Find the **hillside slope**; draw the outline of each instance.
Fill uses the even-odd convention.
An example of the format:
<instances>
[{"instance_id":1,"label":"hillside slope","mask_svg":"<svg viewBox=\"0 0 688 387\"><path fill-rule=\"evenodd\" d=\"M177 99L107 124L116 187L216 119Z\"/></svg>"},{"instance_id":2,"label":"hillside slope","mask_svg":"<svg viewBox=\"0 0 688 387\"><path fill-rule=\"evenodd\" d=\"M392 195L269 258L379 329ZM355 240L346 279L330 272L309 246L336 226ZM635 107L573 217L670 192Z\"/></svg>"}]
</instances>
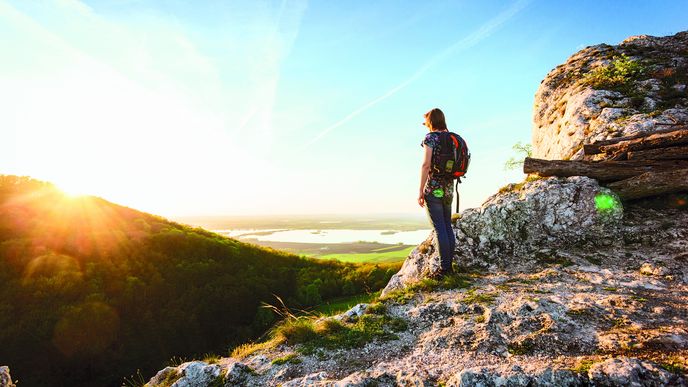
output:
<instances>
[{"instance_id":1,"label":"hillside slope","mask_svg":"<svg viewBox=\"0 0 688 387\"><path fill-rule=\"evenodd\" d=\"M380 289L393 273L392 269L374 265L358 265L318 261L244 243L203 230L168 221L163 218L120 206L96 197L68 197L51 184L24 177L0 175L0 352L0 363L10 367L13 377L26 386L49 385L78 385L120 386L122 378L136 372L151 373L173 357L201 356L205 353L224 353L232 346L260 335L278 315L260 306L262 302L277 304L276 294L293 308L307 308L329 298Z\"/></svg>"}]
</instances>

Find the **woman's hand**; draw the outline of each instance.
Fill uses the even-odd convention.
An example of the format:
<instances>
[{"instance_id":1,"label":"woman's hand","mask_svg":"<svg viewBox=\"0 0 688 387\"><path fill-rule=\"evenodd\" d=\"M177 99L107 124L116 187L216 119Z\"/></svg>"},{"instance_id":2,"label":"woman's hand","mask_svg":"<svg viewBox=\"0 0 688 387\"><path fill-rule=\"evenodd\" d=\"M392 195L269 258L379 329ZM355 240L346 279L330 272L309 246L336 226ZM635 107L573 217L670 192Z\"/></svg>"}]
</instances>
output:
<instances>
[{"instance_id":1,"label":"woman's hand","mask_svg":"<svg viewBox=\"0 0 688 387\"><path fill-rule=\"evenodd\" d=\"M424 207L425 203L425 199L422 193L418 195L418 204L421 206L419 207Z\"/></svg>"}]
</instances>

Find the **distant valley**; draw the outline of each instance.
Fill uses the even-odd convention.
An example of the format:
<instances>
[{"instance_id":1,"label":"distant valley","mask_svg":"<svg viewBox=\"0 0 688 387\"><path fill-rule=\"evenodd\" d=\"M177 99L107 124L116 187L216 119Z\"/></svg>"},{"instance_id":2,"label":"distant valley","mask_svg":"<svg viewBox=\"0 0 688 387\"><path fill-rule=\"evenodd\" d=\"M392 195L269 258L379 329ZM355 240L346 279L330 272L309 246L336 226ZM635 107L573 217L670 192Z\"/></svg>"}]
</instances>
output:
<instances>
[{"instance_id":1,"label":"distant valley","mask_svg":"<svg viewBox=\"0 0 688 387\"><path fill-rule=\"evenodd\" d=\"M181 222L203 227L214 232L246 242L295 254L323 259L334 259L346 262L362 262L383 263L403 261L413 248L423 241L430 232L428 219L422 213L417 215L400 214L396 215L321 215L243 216L213 216L183 217L176 219Z\"/></svg>"}]
</instances>

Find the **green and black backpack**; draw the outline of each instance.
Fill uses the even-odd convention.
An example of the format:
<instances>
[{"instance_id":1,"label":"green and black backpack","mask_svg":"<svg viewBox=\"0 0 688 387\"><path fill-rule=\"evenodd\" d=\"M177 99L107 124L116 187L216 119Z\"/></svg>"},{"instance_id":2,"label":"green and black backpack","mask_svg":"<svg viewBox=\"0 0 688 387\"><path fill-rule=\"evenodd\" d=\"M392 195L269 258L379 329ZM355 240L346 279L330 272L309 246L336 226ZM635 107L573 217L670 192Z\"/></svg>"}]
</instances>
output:
<instances>
[{"instance_id":1,"label":"green and black backpack","mask_svg":"<svg viewBox=\"0 0 688 387\"><path fill-rule=\"evenodd\" d=\"M459 199L458 184L461 183L461 178L465 176L470 163L471 156L466 143L464 139L456 133L450 132L439 132L439 155L437 159L437 163L433 163L432 168L433 176L440 178L456 180L456 189L457 203L456 212L459 213Z\"/></svg>"}]
</instances>

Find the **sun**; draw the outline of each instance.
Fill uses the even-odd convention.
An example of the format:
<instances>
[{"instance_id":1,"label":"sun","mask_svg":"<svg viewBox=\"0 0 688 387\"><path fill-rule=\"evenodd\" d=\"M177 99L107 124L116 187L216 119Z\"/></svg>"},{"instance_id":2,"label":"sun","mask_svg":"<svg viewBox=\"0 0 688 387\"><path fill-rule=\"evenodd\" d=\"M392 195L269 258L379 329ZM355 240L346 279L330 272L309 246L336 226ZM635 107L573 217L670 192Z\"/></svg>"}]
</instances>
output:
<instances>
[{"instance_id":1,"label":"sun","mask_svg":"<svg viewBox=\"0 0 688 387\"><path fill-rule=\"evenodd\" d=\"M87 187L81 181L71 182L68 181L66 182L63 181L58 184L58 188L67 196L74 198L89 195L90 193Z\"/></svg>"}]
</instances>

